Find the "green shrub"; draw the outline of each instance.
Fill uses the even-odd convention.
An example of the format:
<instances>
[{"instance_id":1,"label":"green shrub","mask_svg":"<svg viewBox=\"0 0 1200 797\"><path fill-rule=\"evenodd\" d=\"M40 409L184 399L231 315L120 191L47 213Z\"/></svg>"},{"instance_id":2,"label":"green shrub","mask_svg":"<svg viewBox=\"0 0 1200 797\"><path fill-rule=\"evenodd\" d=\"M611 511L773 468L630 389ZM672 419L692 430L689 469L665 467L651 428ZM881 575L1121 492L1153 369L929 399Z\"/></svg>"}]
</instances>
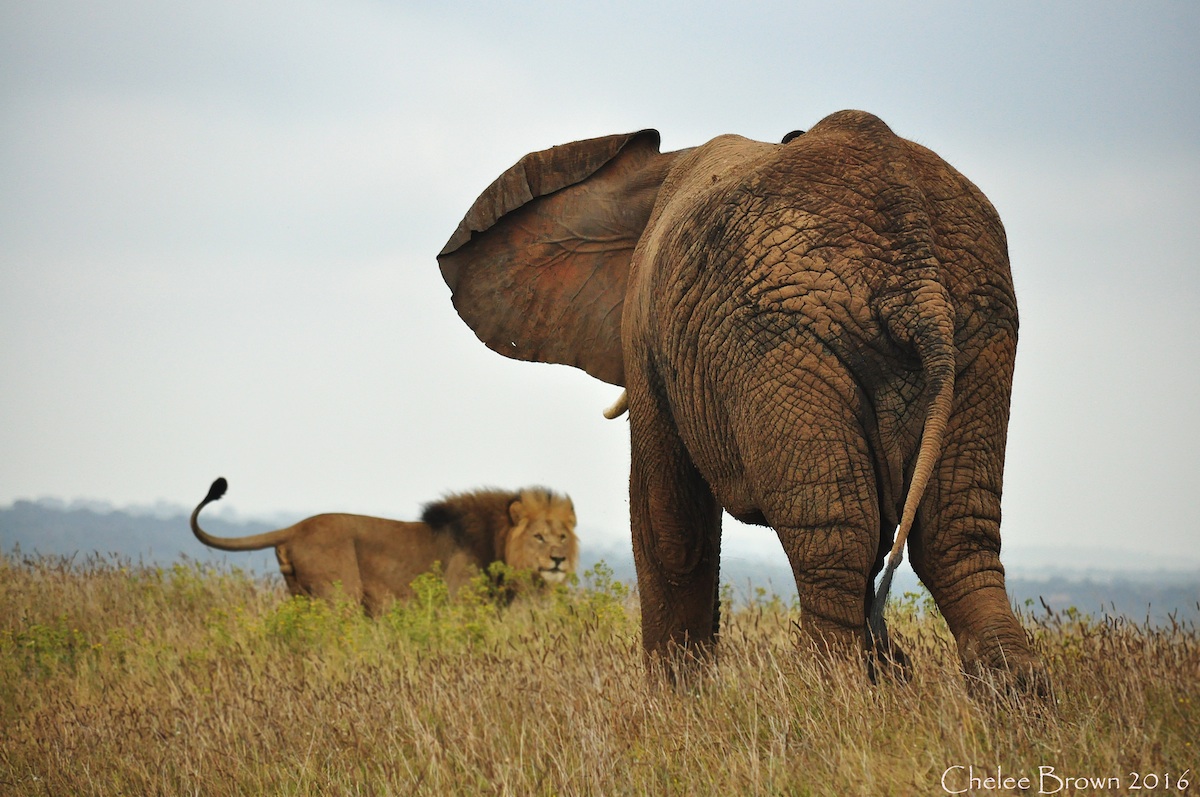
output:
<instances>
[{"instance_id":1,"label":"green shrub","mask_svg":"<svg viewBox=\"0 0 1200 797\"><path fill-rule=\"evenodd\" d=\"M81 659L93 651L93 647L77 628L72 627L66 615L61 615L55 622L48 624L32 624L21 630L0 632L0 651L12 656L20 665L20 671L37 679L44 679L61 671L75 673Z\"/></svg>"}]
</instances>

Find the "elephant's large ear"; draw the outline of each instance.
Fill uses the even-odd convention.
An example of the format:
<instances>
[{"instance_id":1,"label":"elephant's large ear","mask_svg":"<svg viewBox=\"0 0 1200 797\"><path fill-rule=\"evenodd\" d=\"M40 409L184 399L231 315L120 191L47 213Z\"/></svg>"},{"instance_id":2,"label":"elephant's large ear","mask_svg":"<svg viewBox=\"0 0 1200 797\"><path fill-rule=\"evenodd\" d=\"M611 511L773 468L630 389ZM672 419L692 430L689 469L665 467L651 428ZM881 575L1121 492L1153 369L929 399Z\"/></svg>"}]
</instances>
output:
<instances>
[{"instance_id":1,"label":"elephant's large ear","mask_svg":"<svg viewBox=\"0 0 1200 797\"><path fill-rule=\"evenodd\" d=\"M660 185L677 153L660 154L658 131L648 131L581 141L526 155L481 194L437 258L459 314L489 348L512 358L573 365L611 384L624 385L624 367L620 333L622 308L632 253L651 213Z\"/></svg>"}]
</instances>

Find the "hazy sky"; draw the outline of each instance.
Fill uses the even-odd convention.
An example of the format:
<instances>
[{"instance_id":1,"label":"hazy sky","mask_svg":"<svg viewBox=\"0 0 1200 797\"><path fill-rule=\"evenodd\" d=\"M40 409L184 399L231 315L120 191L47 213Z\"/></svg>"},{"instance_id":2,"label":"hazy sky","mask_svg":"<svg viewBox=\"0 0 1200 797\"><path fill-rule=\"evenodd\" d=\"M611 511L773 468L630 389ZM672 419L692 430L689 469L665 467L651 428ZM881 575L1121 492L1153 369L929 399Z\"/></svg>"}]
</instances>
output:
<instances>
[{"instance_id":1,"label":"hazy sky","mask_svg":"<svg viewBox=\"0 0 1200 797\"><path fill-rule=\"evenodd\" d=\"M584 529L608 542L628 541L628 425L600 416L619 391L570 368L513 362L488 351L455 315L434 258L480 190L526 152L582 138L656 127L666 150L692 146L726 132L772 141L844 107L872 110L903 135L934 149L984 189L1006 222L1022 316L1004 501L1004 544L1148 549L1158 555L1196 559L1200 504L1200 3L969 3L743 3L523 3L504 11L498 3L232 2L109 2L3 2L0 12L0 503L43 496L193 505L218 474L231 480L227 503L244 515L342 510L407 518L446 490L544 483L573 495ZM726 525L731 543L773 545L769 531Z\"/></svg>"}]
</instances>

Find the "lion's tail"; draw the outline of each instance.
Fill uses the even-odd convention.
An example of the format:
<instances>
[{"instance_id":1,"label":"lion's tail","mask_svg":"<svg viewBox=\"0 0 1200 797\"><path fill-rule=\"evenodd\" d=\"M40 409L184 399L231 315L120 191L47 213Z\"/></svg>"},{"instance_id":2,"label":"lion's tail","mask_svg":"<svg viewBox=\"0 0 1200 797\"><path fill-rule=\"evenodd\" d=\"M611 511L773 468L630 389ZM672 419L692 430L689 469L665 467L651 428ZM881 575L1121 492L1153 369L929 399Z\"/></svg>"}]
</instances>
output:
<instances>
[{"instance_id":1,"label":"lion's tail","mask_svg":"<svg viewBox=\"0 0 1200 797\"><path fill-rule=\"evenodd\" d=\"M241 551L258 550L280 545L291 537L292 527L244 537L233 538L219 537L207 533L199 526L198 519L200 511L207 505L223 497L228 487L227 480L220 476L212 484L206 496L193 511L190 521L191 529L200 542L210 547L228 551Z\"/></svg>"}]
</instances>

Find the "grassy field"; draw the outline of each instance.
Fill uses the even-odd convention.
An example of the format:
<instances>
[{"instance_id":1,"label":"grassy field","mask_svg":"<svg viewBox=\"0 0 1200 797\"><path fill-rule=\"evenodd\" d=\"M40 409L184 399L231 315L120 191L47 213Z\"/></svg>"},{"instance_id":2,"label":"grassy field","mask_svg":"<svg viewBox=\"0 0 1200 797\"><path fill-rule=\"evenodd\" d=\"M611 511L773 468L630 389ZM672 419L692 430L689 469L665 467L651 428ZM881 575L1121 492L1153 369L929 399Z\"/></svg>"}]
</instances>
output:
<instances>
[{"instance_id":1,"label":"grassy field","mask_svg":"<svg viewBox=\"0 0 1200 797\"><path fill-rule=\"evenodd\" d=\"M911 683L871 686L858 662L822 663L796 644L797 610L760 596L726 610L719 663L703 683L683 694L647 677L639 644L636 600L600 566L572 588L498 609L479 590L450 603L438 578L422 579L419 599L370 622L354 608L287 598L280 582L187 563L163 570L97 559L81 564L0 557L0 795L202 794L809 795L1068 794L1195 794L1200 762L1200 640L1194 627L1150 628L1065 613L1022 617L1029 633L1051 669L1057 704L998 698L984 686L967 689L944 623L921 595L892 601L891 618L915 664Z\"/></svg>"}]
</instances>

